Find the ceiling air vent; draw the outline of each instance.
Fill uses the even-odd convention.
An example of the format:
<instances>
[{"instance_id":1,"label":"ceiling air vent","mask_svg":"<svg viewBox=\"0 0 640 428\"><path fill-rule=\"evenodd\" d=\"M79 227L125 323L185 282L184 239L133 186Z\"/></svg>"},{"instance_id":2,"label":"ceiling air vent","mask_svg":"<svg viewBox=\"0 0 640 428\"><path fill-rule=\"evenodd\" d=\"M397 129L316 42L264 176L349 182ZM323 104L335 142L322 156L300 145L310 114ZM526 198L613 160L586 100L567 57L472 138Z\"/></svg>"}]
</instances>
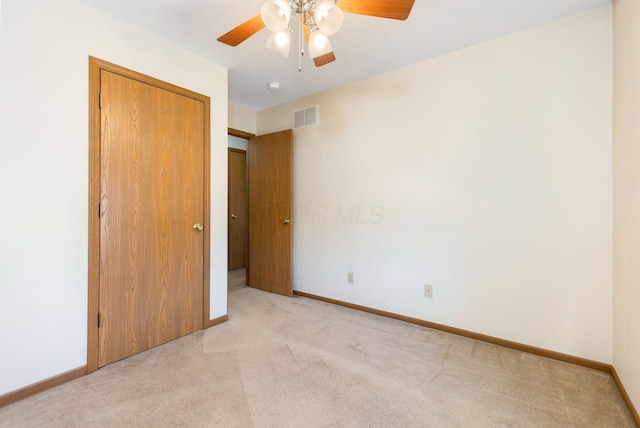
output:
<instances>
[{"instance_id":1,"label":"ceiling air vent","mask_svg":"<svg viewBox=\"0 0 640 428\"><path fill-rule=\"evenodd\" d=\"M299 110L293 112L293 129L297 129L320 124L319 123L319 113L318 104L313 106Z\"/></svg>"}]
</instances>

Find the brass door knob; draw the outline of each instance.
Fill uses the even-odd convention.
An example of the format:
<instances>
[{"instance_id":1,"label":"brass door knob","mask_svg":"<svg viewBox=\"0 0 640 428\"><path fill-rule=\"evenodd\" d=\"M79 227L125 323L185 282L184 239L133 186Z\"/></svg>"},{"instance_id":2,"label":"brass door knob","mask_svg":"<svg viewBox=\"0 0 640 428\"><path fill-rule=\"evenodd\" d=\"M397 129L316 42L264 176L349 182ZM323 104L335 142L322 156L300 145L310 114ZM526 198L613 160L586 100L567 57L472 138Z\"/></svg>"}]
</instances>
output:
<instances>
[{"instance_id":1,"label":"brass door knob","mask_svg":"<svg viewBox=\"0 0 640 428\"><path fill-rule=\"evenodd\" d=\"M281 221L283 225L292 224L293 222L293 220L291 219L285 219Z\"/></svg>"},{"instance_id":2,"label":"brass door knob","mask_svg":"<svg viewBox=\"0 0 640 428\"><path fill-rule=\"evenodd\" d=\"M197 231L202 231L204 229L204 225L197 223L193 225L193 229Z\"/></svg>"},{"instance_id":3,"label":"brass door knob","mask_svg":"<svg viewBox=\"0 0 640 428\"><path fill-rule=\"evenodd\" d=\"M233 219L237 219L237 215L233 214L231 214L231 218Z\"/></svg>"}]
</instances>

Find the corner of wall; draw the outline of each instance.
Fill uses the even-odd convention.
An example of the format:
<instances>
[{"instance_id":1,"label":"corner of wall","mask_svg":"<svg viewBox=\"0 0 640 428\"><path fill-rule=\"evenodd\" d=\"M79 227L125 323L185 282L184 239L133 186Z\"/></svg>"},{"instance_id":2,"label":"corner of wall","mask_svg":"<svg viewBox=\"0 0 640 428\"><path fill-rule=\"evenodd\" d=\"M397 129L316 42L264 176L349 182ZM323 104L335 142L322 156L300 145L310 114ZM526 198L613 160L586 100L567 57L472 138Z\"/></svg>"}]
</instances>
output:
<instances>
[{"instance_id":1,"label":"corner of wall","mask_svg":"<svg viewBox=\"0 0 640 428\"><path fill-rule=\"evenodd\" d=\"M228 127L253 134L256 134L256 122L257 112L248 108L234 104L229 101L228 116Z\"/></svg>"},{"instance_id":2,"label":"corner of wall","mask_svg":"<svg viewBox=\"0 0 640 428\"><path fill-rule=\"evenodd\" d=\"M640 226L637 220L640 213L640 173L637 167L637 160L640 155L640 148L637 143L640 127L637 117L640 113L640 88L638 77L640 70L640 45L637 41L640 37L640 4L633 0L614 0L613 6L613 207L613 366L628 396L629 400L636 408L640 408L640 366L637 362L640 351L640 317L637 317L640 298L640 272L637 268L636 260L640 257L640 245L637 238L640 234Z\"/></svg>"}]
</instances>

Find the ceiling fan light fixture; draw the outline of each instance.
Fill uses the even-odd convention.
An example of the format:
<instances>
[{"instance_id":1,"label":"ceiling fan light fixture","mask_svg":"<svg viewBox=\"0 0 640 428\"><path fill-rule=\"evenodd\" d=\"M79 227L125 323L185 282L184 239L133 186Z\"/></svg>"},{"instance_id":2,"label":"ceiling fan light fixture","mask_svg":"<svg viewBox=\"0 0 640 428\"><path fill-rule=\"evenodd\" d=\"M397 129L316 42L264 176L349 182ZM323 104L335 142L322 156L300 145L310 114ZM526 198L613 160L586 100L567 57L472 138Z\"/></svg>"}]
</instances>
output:
<instances>
[{"instance_id":1,"label":"ceiling fan light fixture","mask_svg":"<svg viewBox=\"0 0 640 428\"><path fill-rule=\"evenodd\" d=\"M288 57L290 49L291 43L291 36L289 31L286 28L285 30L271 33L267 41L267 47L276 51L282 54L283 56Z\"/></svg>"},{"instance_id":2,"label":"ceiling fan light fixture","mask_svg":"<svg viewBox=\"0 0 640 428\"><path fill-rule=\"evenodd\" d=\"M273 32L279 32L284 30L288 27L292 12L289 2L285 0L270 0L264 4L261 10L261 15L265 25Z\"/></svg>"},{"instance_id":3,"label":"ceiling fan light fixture","mask_svg":"<svg viewBox=\"0 0 640 428\"><path fill-rule=\"evenodd\" d=\"M335 34L340 28L342 24L344 16L342 11L334 2L323 0L316 5L314 13L314 19L317 27L323 33L328 36Z\"/></svg>"},{"instance_id":4,"label":"ceiling fan light fixture","mask_svg":"<svg viewBox=\"0 0 640 428\"><path fill-rule=\"evenodd\" d=\"M327 54L333 51L331 44L327 36L317 29L311 32L309 38L309 50L311 58L316 58Z\"/></svg>"},{"instance_id":5,"label":"ceiling fan light fixture","mask_svg":"<svg viewBox=\"0 0 640 428\"><path fill-rule=\"evenodd\" d=\"M299 43L298 56L298 70L302 71L302 57L305 53L303 36L310 45L309 49L316 67L321 67L336 60L330 43L327 37L336 33L342 25L345 13L369 16L397 20L406 20L409 16L413 7L415 0L262 0L266 2L262 7L261 14L253 17L219 37L218 41L229 46L237 46L255 34L259 32L266 26L274 33L291 32L291 21L293 16L299 15L299 20L296 16ZM291 46L291 34L271 34L267 43L267 47L274 49L287 57ZM340 7L335 5L339 1ZM310 38L314 39L312 44Z\"/></svg>"}]
</instances>

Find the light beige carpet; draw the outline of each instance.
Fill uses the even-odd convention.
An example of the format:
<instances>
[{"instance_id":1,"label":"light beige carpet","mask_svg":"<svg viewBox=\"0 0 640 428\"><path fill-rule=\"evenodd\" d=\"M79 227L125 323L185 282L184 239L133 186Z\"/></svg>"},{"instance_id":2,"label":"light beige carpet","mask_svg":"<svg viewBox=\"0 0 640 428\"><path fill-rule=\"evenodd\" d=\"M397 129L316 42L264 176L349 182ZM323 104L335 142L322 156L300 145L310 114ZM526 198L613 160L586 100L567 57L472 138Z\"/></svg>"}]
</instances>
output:
<instances>
[{"instance_id":1,"label":"light beige carpet","mask_svg":"<svg viewBox=\"0 0 640 428\"><path fill-rule=\"evenodd\" d=\"M498 427L634 427L633 421L608 374L361 312L300 297L286 298L243 287L241 270L230 274L229 291L229 321L110 365L93 374L0 409L0 427Z\"/></svg>"}]
</instances>

